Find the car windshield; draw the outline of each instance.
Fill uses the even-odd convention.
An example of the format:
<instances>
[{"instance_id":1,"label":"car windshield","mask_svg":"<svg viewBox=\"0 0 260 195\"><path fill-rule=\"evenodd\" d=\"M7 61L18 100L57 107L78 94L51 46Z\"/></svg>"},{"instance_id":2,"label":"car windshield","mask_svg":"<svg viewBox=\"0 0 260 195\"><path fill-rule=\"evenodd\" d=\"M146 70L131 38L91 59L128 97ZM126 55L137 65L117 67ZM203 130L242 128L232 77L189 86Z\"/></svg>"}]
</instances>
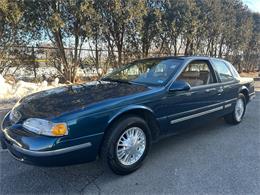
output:
<instances>
[{"instance_id":1,"label":"car windshield","mask_svg":"<svg viewBox=\"0 0 260 195\"><path fill-rule=\"evenodd\" d=\"M150 85L162 85L166 83L172 76L175 72L177 67L182 64L183 60L181 59L164 59L166 60L158 59L147 59L145 60L135 61L116 70L104 77L102 80L108 81L123 82L131 82Z\"/></svg>"}]
</instances>

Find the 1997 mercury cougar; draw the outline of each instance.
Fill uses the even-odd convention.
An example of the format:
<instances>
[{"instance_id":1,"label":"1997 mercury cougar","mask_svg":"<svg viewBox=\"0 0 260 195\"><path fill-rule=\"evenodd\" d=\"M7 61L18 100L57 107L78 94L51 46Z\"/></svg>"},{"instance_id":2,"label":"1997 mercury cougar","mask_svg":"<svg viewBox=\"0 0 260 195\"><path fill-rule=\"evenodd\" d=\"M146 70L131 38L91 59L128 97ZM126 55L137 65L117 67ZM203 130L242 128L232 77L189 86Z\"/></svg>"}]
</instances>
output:
<instances>
[{"instance_id":1,"label":"1997 mercury cougar","mask_svg":"<svg viewBox=\"0 0 260 195\"><path fill-rule=\"evenodd\" d=\"M210 120L222 117L230 124L237 124L241 122L245 113L247 103L255 96L253 78L241 78L233 66L225 60L206 57L179 57L167 57L138 60L128 64L114 71L96 82L66 86L39 92L21 99L5 117L1 126L1 144L3 149L8 149L12 156L22 162L43 166L55 166L92 161L99 157L117 174L125 175L137 170L142 164L148 153L153 142L166 135L176 134Z\"/></svg>"}]
</instances>

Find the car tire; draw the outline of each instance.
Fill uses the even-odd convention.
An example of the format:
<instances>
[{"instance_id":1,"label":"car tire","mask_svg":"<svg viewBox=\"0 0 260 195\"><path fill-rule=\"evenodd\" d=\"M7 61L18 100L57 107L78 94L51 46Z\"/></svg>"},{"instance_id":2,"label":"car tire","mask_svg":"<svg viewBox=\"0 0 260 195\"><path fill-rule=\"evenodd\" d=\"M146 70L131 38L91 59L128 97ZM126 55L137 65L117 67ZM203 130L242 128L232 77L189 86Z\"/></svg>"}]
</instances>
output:
<instances>
[{"instance_id":1,"label":"car tire","mask_svg":"<svg viewBox=\"0 0 260 195\"><path fill-rule=\"evenodd\" d=\"M110 127L105 135L100 154L103 162L106 167L108 166L114 173L121 175L126 175L131 173L140 168L149 151L151 146L151 142L152 138L151 133L147 124L142 118L135 116L127 116L118 120Z\"/></svg>"},{"instance_id":2,"label":"car tire","mask_svg":"<svg viewBox=\"0 0 260 195\"><path fill-rule=\"evenodd\" d=\"M224 117L225 121L229 124L231 124L235 125L240 123L243 119L246 109L246 100L245 96L241 93L240 93L236 102L235 108L234 108L233 112L229 114Z\"/></svg>"}]
</instances>

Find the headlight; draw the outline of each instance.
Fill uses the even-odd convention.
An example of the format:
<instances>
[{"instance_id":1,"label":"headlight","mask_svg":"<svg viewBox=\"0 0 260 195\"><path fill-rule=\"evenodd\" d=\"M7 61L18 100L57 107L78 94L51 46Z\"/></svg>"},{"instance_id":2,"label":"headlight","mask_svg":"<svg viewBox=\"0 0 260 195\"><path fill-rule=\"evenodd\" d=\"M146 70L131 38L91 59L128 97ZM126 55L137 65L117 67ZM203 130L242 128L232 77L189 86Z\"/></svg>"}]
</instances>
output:
<instances>
[{"instance_id":1,"label":"headlight","mask_svg":"<svg viewBox=\"0 0 260 195\"><path fill-rule=\"evenodd\" d=\"M66 123L54 123L50 121L42 119L34 118L30 118L25 121L24 120L23 127L26 128L28 130L37 134L51 136L60 136L67 135L68 133L68 131Z\"/></svg>"},{"instance_id":2,"label":"headlight","mask_svg":"<svg viewBox=\"0 0 260 195\"><path fill-rule=\"evenodd\" d=\"M9 118L13 123L17 123L21 118L22 116L20 112L15 109L12 109L10 112Z\"/></svg>"}]
</instances>

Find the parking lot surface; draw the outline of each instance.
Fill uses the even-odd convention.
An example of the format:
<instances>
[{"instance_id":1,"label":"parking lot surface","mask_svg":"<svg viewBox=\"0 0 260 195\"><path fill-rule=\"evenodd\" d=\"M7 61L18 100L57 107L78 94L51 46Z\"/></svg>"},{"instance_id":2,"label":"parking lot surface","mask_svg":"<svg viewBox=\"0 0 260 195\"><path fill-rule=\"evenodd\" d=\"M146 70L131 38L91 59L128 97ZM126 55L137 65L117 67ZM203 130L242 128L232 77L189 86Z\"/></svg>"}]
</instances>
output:
<instances>
[{"instance_id":1,"label":"parking lot surface","mask_svg":"<svg viewBox=\"0 0 260 195\"><path fill-rule=\"evenodd\" d=\"M204 126L180 135L166 138L154 144L150 153L144 165L137 171L127 176L119 176L115 175L109 171L103 169L100 161L78 165L50 168L27 165L14 160L6 150L0 149L0 194L46 194L50 193L61 194L101 194L99 193L128 194L136 193L143 194L159 194L163 193L186 194L260 194L260 92L256 92L256 97L248 106L244 120L241 124L234 126L226 124L223 119L219 119ZM9 109L0 110L0 122L4 115Z\"/></svg>"}]
</instances>

